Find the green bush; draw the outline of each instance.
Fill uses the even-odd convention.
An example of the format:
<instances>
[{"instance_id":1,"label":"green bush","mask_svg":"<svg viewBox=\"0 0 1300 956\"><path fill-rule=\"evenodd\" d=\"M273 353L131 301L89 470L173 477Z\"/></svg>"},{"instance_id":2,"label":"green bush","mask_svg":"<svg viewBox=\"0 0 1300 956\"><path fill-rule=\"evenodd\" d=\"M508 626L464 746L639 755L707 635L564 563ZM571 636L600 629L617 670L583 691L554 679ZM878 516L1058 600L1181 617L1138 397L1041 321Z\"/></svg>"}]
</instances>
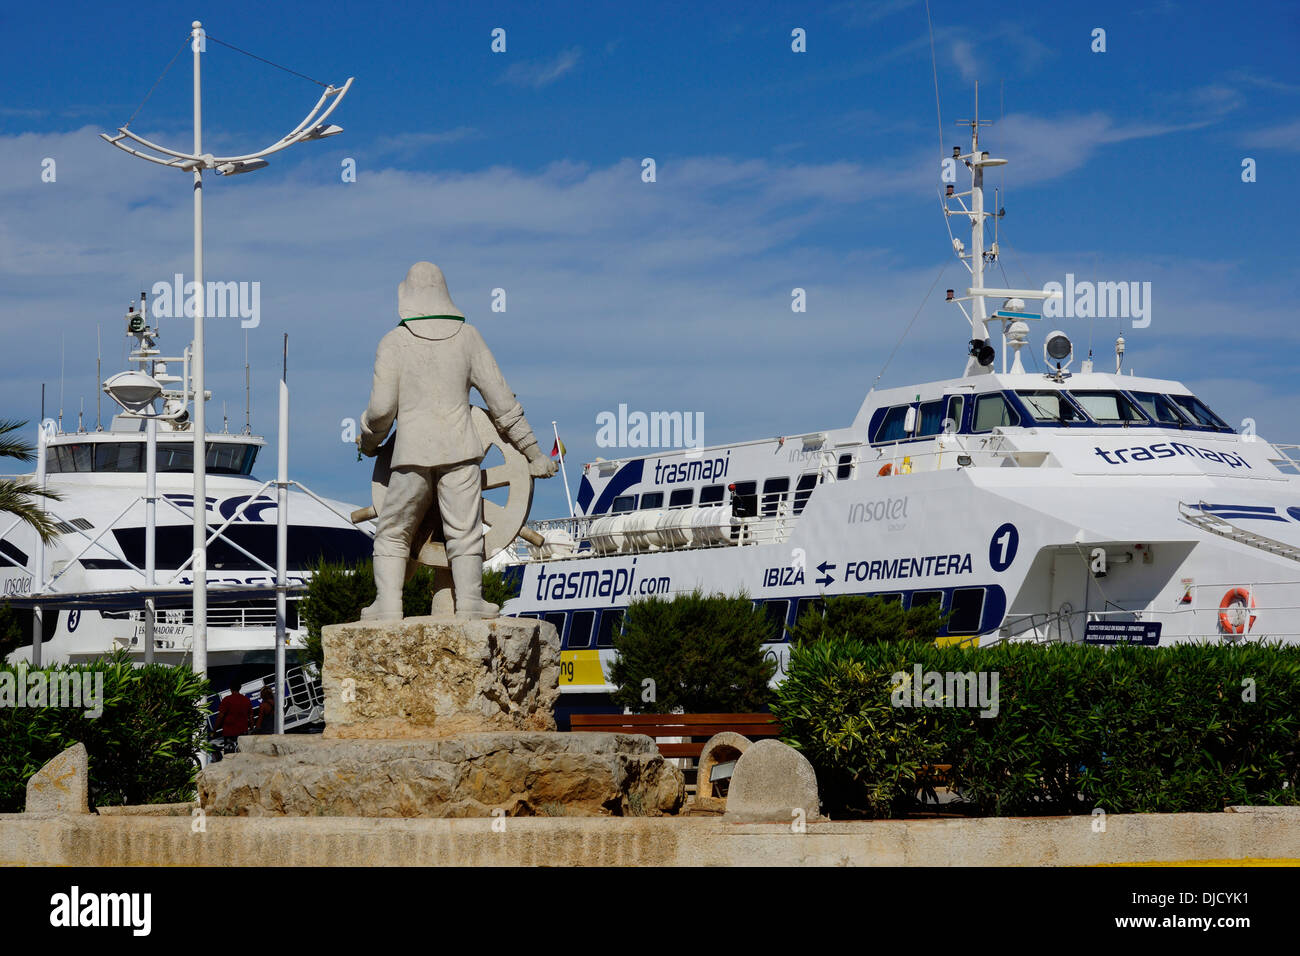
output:
<instances>
[{"instance_id":1,"label":"green bush","mask_svg":"<svg viewBox=\"0 0 1300 956\"><path fill-rule=\"evenodd\" d=\"M623 633L613 639L617 657L610 670L610 681L619 688L611 695L613 702L637 712L669 713L680 707L687 713L724 713L751 712L765 709L772 696L768 685L776 669L776 660L765 657L764 644L780 640L779 627L745 596L704 595L697 591L668 600L655 597L632 602L627 609Z\"/></svg>"},{"instance_id":2,"label":"green bush","mask_svg":"<svg viewBox=\"0 0 1300 956\"><path fill-rule=\"evenodd\" d=\"M905 610L900 601L859 595L829 596L823 600L824 615L808 612L800 615L790 633L791 643L807 643L827 636L855 638L868 643L918 639L932 639L937 636L946 618L937 602Z\"/></svg>"},{"instance_id":3,"label":"green bush","mask_svg":"<svg viewBox=\"0 0 1300 956\"><path fill-rule=\"evenodd\" d=\"M299 618L308 631L301 660L315 664L319 669L323 664L321 630L325 625L360 621L361 610L376 600L372 560L365 559L352 566L342 563L324 562L316 566L298 608ZM403 614L408 617L428 615L431 608L433 585L433 570L422 565L403 587ZM483 596L487 601L501 605L515 594L501 573L489 570L483 573Z\"/></svg>"},{"instance_id":4,"label":"green bush","mask_svg":"<svg viewBox=\"0 0 1300 956\"><path fill-rule=\"evenodd\" d=\"M922 642L897 642L868 644L858 639L831 636L791 647L785 680L778 686L772 710L781 722L783 739L804 753L816 770L823 803L832 813L886 817L896 816L914 807L918 776L923 766L941 761L942 746L930 711L897 708L891 705L892 674L910 668L909 661L933 648Z\"/></svg>"},{"instance_id":5,"label":"green bush","mask_svg":"<svg viewBox=\"0 0 1300 956\"><path fill-rule=\"evenodd\" d=\"M805 753L817 770L829 811L884 816L915 809L923 765L952 764L951 784L972 811L986 816L1109 812L1213 812L1234 804L1300 804L1300 712L1300 648L1253 645L1180 645L1158 648L1012 644L988 648L940 647L918 642L879 644L831 637L791 649L788 674L773 705L787 741ZM924 672L998 674L997 713L986 717L975 707L892 706L895 673L911 674L918 663Z\"/></svg>"},{"instance_id":6,"label":"green bush","mask_svg":"<svg viewBox=\"0 0 1300 956\"><path fill-rule=\"evenodd\" d=\"M136 668L124 651L91 664L64 665L36 670L0 664L0 673L26 674L28 679L37 673L103 675L103 714L93 719L82 708L0 706L0 812L20 812L25 806L26 781L48 761L79 741L87 747L89 760L89 795L92 806L190 801L194 798L198 750L206 744L206 718L199 705L208 692L207 682L187 668L157 664Z\"/></svg>"}]
</instances>

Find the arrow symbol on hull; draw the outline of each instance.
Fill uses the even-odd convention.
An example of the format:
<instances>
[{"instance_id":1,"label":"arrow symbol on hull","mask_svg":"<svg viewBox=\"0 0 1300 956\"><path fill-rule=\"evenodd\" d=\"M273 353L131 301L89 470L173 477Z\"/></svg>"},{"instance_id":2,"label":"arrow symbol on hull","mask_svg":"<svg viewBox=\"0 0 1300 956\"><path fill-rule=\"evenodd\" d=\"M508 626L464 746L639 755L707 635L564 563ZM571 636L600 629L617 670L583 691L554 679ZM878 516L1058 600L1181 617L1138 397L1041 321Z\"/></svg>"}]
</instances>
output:
<instances>
[{"instance_id":1,"label":"arrow symbol on hull","mask_svg":"<svg viewBox=\"0 0 1300 956\"><path fill-rule=\"evenodd\" d=\"M817 570L822 572L823 576L814 580L819 585L826 585L834 583L834 577L829 574L829 571L834 570L838 565L831 563L823 562L817 566Z\"/></svg>"}]
</instances>

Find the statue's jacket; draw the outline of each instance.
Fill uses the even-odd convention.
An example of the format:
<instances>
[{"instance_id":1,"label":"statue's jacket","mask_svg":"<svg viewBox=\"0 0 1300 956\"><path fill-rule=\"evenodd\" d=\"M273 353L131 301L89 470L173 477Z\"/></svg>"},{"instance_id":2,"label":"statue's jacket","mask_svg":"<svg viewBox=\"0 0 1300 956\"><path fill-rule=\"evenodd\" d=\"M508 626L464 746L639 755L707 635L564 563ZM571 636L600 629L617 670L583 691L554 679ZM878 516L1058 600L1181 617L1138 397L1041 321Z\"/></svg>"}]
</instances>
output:
<instances>
[{"instance_id":1,"label":"statue's jacket","mask_svg":"<svg viewBox=\"0 0 1300 956\"><path fill-rule=\"evenodd\" d=\"M417 332L418 322L408 322L387 333L378 346L370 401L361 421L363 446L377 447L395 420L399 421L391 465L395 468L406 466L436 467L481 460L484 449L470 418L469 388L477 388L498 431L515 447L526 454L537 441L518 402L478 330L466 323L447 338L422 338Z\"/></svg>"}]
</instances>

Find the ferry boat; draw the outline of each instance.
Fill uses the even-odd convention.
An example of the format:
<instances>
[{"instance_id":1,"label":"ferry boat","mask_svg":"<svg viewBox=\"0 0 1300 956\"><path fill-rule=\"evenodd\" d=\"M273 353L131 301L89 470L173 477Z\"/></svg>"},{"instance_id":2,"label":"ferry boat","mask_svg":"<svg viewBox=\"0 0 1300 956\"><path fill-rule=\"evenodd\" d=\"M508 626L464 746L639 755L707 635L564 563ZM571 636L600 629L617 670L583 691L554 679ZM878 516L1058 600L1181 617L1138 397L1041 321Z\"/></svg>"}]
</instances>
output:
<instances>
[{"instance_id":1,"label":"ferry boat","mask_svg":"<svg viewBox=\"0 0 1300 956\"><path fill-rule=\"evenodd\" d=\"M986 247L985 170L1006 163L981 148L977 106L967 151L954 147L954 169L969 174L969 190L946 184L945 215L970 222L970 247L953 238L953 249L970 274L970 288L946 295L969 323L964 370L958 377L871 391L846 426L724 445L659 452L585 464L572 517L532 523L547 542L497 557L517 592L503 612L551 621L562 635L564 692L606 695L614 642L630 601L691 592L746 594L786 629L827 595L880 595L909 607L936 602L948 616L940 641L984 644L1008 640L1159 644L1192 641L1296 642L1300 637L1300 478L1293 446L1238 432L1181 382L1139 376L1124 367L1125 339L1117 339L1113 370L1075 359L1068 334L1054 330L1042 337L1045 371L1026 371L1031 326L1044 318L1025 304L1059 297L1060 289L1002 289L985 286L985 269L999 260L997 240ZM789 644L780 640L766 646L782 677Z\"/></svg>"},{"instance_id":2,"label":"ferry boat","mask_svg":"<svg viewBox=\"0 0 1300 956\"><path fill-rule=\"evenodd\" d=\"M146 295L125 318L134 367L164 385L157 413L155 587L146 582L146 419L124 408L107 427L63 432L53 420L45 420L36 472L27 476L63 497L46 505L59 535L41 554L35 533L23 522L5 522L0 541L4 601L17 608L42 607L42 663L87 662L122 648L135 660L144 660L145 600L155 601L154 660L168 664L189 664L192 644L193 464L192 385L188 347L181 356L162 356L157 328L151 327ZM206 437L207 501L211 539L207 550L208 612L208 669L215 686L224 690L235 677L255 688L274 670L277 491L253 475L264 441L247 426L241 432L209 432ZM287 607L287 647L291 657L302 647L306 632L297 618L297 596L318 560L355 562L370 557L371 537L350 522L352 505L319 497L298 483L288 494L287 578L291 591ZM13 662L32 660L31 639L8 657ZM291 672L289 693L304 682Z\"/></svg>"}]
</instances>

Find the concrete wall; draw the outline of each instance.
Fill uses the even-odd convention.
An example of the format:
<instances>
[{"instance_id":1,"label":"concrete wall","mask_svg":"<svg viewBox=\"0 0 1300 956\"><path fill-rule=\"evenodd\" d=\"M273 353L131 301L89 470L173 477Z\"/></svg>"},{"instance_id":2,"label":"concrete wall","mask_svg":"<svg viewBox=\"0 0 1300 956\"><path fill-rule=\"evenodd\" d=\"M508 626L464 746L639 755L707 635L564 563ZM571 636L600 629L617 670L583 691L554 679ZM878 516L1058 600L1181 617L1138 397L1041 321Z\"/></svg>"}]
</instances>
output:
<instances>
[{"instance_id":1,"label":"concrete wall","mask_svg":"<svg viewBox=\"0 0 1300 956\"><path fill-rule=\"evenodd\" d=\"M587 865L1084 865L1131 862L1245 859L1300 859L1300 809L1262 809L1214 814L1110 815L1104 832L1094 832L1092 817L811 823L799 834L786 824L728 824L717 818L601 818L399 819L247 817L205 817L205 832L195 832L195 820L183 817L73 815L41 818L18 814L0 815L0 865L200 865L204 866Z\"/></svg>"}]
</instances>

